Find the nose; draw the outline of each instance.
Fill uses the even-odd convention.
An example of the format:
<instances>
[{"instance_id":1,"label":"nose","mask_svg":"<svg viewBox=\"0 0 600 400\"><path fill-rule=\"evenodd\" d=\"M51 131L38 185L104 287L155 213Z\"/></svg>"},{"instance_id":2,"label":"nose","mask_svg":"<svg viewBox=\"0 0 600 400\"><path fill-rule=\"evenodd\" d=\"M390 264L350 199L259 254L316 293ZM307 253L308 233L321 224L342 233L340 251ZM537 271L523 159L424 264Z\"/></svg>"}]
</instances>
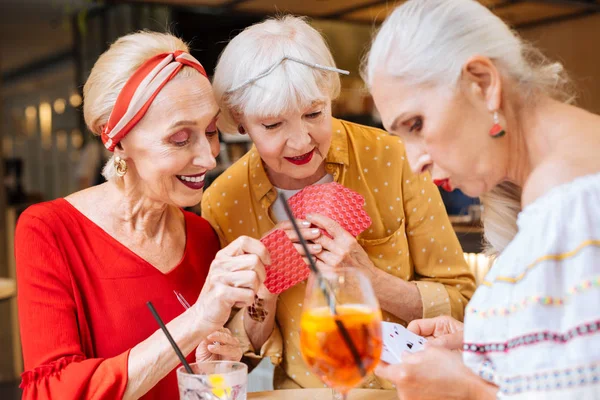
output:
<instances>
[{"instance_id":1,"label":"nose","mask_svg":"<svg viewBox=\"0 0 600 400\"><path fill-rule=\"evenodd\" d=\"M198 141L195 147L194 152L193 165L198 166L204 168L208 170L214 169L217 165L215 156L213 155L212 148L210 142L204 137Z\"/></svg>"},{"instance_id":2,"label":"nose","mask_svg":"<svg viewBox=\"0 0 600 400\"><path fill-rule=\"evenodd\" d=\"M410 167L414 174L420 174L425 172L430 169L433 163L431 156L427 153L423 147L417 144L410 144L405 141L406 150Z\"/></svg>"},{"instance_id":3,"label":"nose","mask_svg":"<svg viewBox=\"0 0 600 400\"><path fill-rule=\"evenodd\" d=\"M294 150L301 151L307 150L308 145L311 143L312 139L310 135L309 128L305 124L301 123L296 126L292 128L288 134L288 138L286 142L287 146Z\"/></svg>"}]
</instances>

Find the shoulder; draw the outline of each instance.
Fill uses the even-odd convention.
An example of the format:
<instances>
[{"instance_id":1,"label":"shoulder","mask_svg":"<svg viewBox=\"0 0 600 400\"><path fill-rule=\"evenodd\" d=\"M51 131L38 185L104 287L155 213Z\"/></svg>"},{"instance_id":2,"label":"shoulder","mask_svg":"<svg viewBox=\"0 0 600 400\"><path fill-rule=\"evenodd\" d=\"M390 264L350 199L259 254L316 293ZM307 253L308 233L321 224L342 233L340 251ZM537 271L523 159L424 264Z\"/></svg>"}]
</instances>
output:
<instances>
[{"instance_id":1,"label":"shoulder","mask_svg":"<svg viewBox=\"0 0 600 400\"><path fill-rule=\"evenodd\" d=\"M192 212L184 211L184 215L188 231L196 235L206 236L207 235L216 235L212 227L207 220L200 216Z\"/></svg>"},{"instance_id":2,"label":"shoulder","mask_svg":"<svg viewBox=\"0 0 600 400\"><path fill-rule=\"evenodd\" d=\"M392 152L396 155L400 156L405 151L403 143L399 138L381 129L341 120L340 121L346 130L348 137L351 143L356 146L364 145L366 147L375 151L386 150ZM362 151L362 148L357 149Z\"/></svg>"},{"instance_id":3,"label":"shoulder","mask_svg":"<svg viewBox=\"0 0 600 400\"><path fill-rule=\"evenodd\" d=\"M27 208L18 218L17 227L22 226L44 226L51 229L56 227L65 223L65 218L69 211L70 205L64 198L51 201L45 202L35 204Z\"/></svg>"},{"instance_id":4,"label":"shoulder","mask_svg":"<svg viewBox=\"0 0 600 400\"><path fill-rule=\"evenodd\" d=\"M187 240L191 243L195 243L193 247L197 251L207 254L209 254L213 257L221 249L219 237L209 222L205 219L192 212L184 211L184 215L186 223L186 229L188 236Z\"/></svg>"},{"instance_id":5,"label":"shoulder","mask_svg":"<svg viewBox=\"0 0 600 400\"><path fill-rule=\"evenodd\" d=\"M600 173L600 159L596 165L583 164L580 160L557 157L549 157L548 159L535 168L527 180L522 193L522 206L525 207L533 203L538 199L558 187L583 177L596 173Z\"/></svg>"}]
</instances>

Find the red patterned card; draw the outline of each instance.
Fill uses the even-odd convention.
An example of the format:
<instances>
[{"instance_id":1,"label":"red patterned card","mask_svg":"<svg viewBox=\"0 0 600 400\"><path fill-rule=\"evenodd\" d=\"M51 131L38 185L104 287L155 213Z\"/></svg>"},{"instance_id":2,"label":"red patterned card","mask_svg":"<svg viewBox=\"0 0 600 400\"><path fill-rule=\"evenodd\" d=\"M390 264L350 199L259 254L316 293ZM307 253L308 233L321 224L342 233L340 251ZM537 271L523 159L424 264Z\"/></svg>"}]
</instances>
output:
<instances>
[{"instance_id":1,"label":"red patterned card","mask_svg":"<svg viewBox=\"0 0 600 400\"><path fill-rule=\"evenodd\" d=\"M320 214L332 219L338 223L347 231L356 237L371 225L372 221L363 208L365 202L363 197L358 193L335 182L308 186L293 196L288 201L296 219L304 219L307 214Z\"/></svg>"},{"instance_id":2,"label":"red patterned card","mask_svg":"<svg viewBox=\"0 0 600 400\"><path fill-rule=\"evenodd\" d=\"M271 232L260 240L265 246L269 252L271 259L271 265L266 266L266 278L264 284L271 293L278 294L299 283L307 279L310 271L303 259L283 230L278 229Z\"/></svg>"}]
</instances>

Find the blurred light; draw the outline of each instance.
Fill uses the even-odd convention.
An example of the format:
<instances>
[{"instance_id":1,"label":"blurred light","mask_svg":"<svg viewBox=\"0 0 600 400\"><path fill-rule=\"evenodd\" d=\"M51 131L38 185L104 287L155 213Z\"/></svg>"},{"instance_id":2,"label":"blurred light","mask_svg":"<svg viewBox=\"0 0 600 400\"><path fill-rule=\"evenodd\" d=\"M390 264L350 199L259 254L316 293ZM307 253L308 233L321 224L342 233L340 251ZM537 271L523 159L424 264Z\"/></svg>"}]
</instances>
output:
<instances>
[{"instance_id":1,"label":"blurred light","mask_svg":"<svg viewBox=\"0 0 600 400\"><path fill-rule=\"evenodd\" d=\"M65 110L66 106L66 102L64 99L60 98L58 99L56 99L53 106L54 106L54 111L58 114L63 114Z\"/></svg>"},{"instance_id":2,"label":"blurred light","mask_svg":"<svg viewBox=\"0 0 600 400\"><path fill-rule=\"evenodd\" d=\"M37 112L37 110L35 106L28 106L25 111L26 118L31 119L36 118Z\"/></svg>"},{"instance_id":3,"label":"blurred light","mask_svg":"<svg viewBox=\"0 0 600 400\"><path fill-rule=\"evenodd\" d=\"M39 116L41 133L42 147L45 149L50 149L51 147L52 118L52 110L51 105L47 102L41 102L39 108Z\"/></svg>"},{"instance_id":4,"label":"blurred light","mask_svg":"<svg viewBox=\"0 0 600 400\"><path fill-rule=\"evenodd\" d=\"M3 137L3 153L5 157L9 157L12 155L13 147L13 138L8 136Z\"/></svg>"},{"instance_id":5,"label":"blurred light","mask_svg":"<svg viewBox=\"0 0 600 400\"><path fill-rule=\"evenodd\" d=\"M69 99L70 105L73 107L79 107L82 103L82 99L80 95L77 93L75 93L71 95Z\"/></svg>"},{"instance_id":6,"label":"blurred light","mask_svg":"<svg viewBox=\"0 0 600 400\"><path fill-rule=\"evenodd\" d=\"M74 149L80 149L83 143L83 136L80 130L78 129L73 129L71 133L71 143Z\"/></svg>"},{"instance_id":7,"label":"blurred light","mask_svg":"<svg viewBox=\"0 0 600 400\"><path fill-rule=\"evenodd\" d=\"M57 144L56 145L59 151L66 151L68 144L67 132L64 130L60 130L56 132L56 140Z\"/></svg>"},{"instance_id":8,"label":"blurred light","mask_svg":"<svg viewBox=\"0 0 600 400\"><path fill-rule=\"evenodd\" d=\"M29 137L33 136L36 131L37 119L37 108L34 106L28 106L25 110L25 115L26 119L25 124L25 129L26 133Z\"/></svg>"}]
</instances>

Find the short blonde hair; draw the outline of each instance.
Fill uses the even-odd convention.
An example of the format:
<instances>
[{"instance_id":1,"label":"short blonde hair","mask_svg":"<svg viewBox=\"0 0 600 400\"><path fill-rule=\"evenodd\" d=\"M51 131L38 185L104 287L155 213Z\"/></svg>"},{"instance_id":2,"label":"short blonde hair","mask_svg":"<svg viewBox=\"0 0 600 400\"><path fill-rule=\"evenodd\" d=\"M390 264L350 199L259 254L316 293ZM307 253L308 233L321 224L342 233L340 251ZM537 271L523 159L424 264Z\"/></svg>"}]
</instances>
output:
<instances>
[{"instance_id":1,"label":"short blonde hair","mask_svg":"<svg viewBox=\"0 0 600 400\"><path fill-rule=\"evenodd\" d=\"M219 124L225 132L237 131L237 115L274 116L309 105L315 100L327 98L335 100L340 92L340 79L337 73L316 69L288 60L284 62L268 75L229 94L225 93L230 89L260 74L287 55L309 62L331 67L335 67L335 63L330 51L321 34L307 23L305 19L288 15L270 19L247 28L230 41L220 56L214 73L213 88L216 99L221 109Z\"/></svg>"},{"instance_id":2,"label":"short blonde hair","mask_svg":"<svg viewBox=\"0 0 600 400\"><path fill-rule=\"evenodd\" d=\"M142 31L121 37L114 42L107 51L102 54L96 62L84 86L84 103L83 108L85 121L89 129L96 135L100 135L103 127L107 123L118 96L126 82L143 63L154 56L162 53L180 50L188 52L188 46L180 39L171 34L146 31ZM115 177L114 156L109 159L102 172L105 178L109 180ZM184 68L179 75L188 76L199 73L192 68Z\"/></svg>"}]
</instances>

